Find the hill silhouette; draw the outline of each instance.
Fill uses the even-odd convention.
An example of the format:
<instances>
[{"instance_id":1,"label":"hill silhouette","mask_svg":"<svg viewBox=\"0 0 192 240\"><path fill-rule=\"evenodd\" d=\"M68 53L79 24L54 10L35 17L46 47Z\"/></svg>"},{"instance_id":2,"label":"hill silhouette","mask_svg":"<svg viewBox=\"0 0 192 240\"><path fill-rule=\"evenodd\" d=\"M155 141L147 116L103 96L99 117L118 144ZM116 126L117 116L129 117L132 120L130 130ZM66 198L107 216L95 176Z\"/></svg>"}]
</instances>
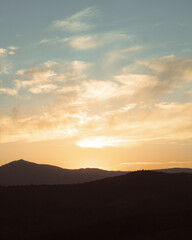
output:
<instances>
[{"instance_id":1,"label":"hill silhouette","mask_svg":"<svg viewBox=\"0 0 192 240\"><path fill-rule=\"evenodd\" d=\"M16 161L11 162L0 167L0 185L6 186L11 185L30 185L32 184L37 185L46 184L50 185L55 184L68 184L81 183L85 182L92 181L108 177L116 176L126 174L126 172L118 171L108 171L94 168L80 169L73 170L60 168L55 166L50 165L38 164L30 162L21 159Z\"/></svg>"},{"instance_id":2,"label":"hill silhouette","mask_svg":"<svg viewBox=\"0 0 192 240\"><path fill-rule=\"evenodd\" d=\"M1 208L0 221L0 239L6 240L13 239L37 240L84 239L100 239L121 240L125 239L134 240L139 239L154 240L191 239L192 219L192 174L186 173L169 174L160 172L150 171L138 171L123 175L81 184L66 185L38 186L22 186L0 187L0 204Z\"/></svg>"},{"instance_id":3,"label":"hill silhouette","mask_svg":"<svg viewBox=\"0 0 192 240\"><path fill-rule=\"evenodd\" d=\"M190 168L171 168L167 169L158 169L154 171L157 171L167 173L192 173L192 169Z\"/></svg>"},{"instance_id":4,"label":"hill silhouette","mask_svg":"<svg viewBox=\"0 0 192 240\"><path fill-rule=\"evenodd\" d=\"M75 169L65 169L58 167L52 165L38 164L21 159L9 163L4 165L0 167L0 185L4 186L23 185L39 185L46 184L44 185L67 184L71 184L88 182L106 178L111 177L123 175L131 171L109 171L95 168ZM172 168L168 169L159 169L154 171L169 173L180 173L184 172L188 173L192 173L192 169L186 168Z\"/></svg>"}]
</instances>

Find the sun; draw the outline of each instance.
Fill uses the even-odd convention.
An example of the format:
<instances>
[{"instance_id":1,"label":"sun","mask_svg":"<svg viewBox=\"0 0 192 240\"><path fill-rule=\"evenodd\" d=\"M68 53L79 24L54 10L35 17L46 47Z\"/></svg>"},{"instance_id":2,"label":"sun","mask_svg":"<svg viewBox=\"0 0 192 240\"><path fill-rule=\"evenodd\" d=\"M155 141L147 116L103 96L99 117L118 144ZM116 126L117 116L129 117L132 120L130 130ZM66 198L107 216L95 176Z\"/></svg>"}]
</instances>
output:
<instances>
[{"instance_id":1,"label":"sun","mask_svg":"<svg viewBox=\"0 0 192 240\"><path fill-rule=\"evenodd\" d=\"M83 139L77 142L77 146L84 148L96 148L111 147L115 147L120 145L124 143L122 142L125 142L125 140L114 137L98 136L94 137L92 137Z\"/></svg>"},{"instance_id":2,"label":"sun","mask_svg":"<svg viewBox=\"0 0 192 240\"><path fill-rule=\"evenodd\" d=\"M77 144L79 146L83 148L103 148L105 145L104 139L103 139L99 137L94 137L96 138L88 138L80 140Z\"/></svg>"}]
</instances>

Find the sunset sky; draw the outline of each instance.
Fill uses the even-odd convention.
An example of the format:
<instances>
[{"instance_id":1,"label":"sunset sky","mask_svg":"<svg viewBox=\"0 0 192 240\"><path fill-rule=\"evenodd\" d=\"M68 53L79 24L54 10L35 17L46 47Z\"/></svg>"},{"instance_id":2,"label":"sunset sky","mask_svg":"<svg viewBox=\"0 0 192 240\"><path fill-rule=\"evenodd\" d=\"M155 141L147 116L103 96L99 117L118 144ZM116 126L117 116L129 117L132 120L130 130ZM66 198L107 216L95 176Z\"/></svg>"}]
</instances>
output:
<instances>
[{"instance_id":1,"label":"sunset sky","mask_svg":"<svg viewBox=\"0 0 192 240\"><path fill-rule=\"evenodd\" d=\"M51 0L0 0L0 157L0 165L20 158L37 163L50 164L66 168L81 168L92 167L117 170L129 170L180 167L192 167L192 13L192 0L163 0L159 1L149 0Z\"/></svg>"}]
</instances>

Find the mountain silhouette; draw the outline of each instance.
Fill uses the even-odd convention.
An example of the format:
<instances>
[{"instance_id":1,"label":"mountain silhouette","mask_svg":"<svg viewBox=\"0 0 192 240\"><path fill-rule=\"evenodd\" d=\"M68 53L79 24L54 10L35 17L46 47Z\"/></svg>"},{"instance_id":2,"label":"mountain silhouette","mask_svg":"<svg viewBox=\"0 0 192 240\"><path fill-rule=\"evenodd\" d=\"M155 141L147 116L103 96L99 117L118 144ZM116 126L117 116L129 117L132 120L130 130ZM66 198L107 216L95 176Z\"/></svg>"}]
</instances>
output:
<instances>
[{"instance_id":1,"label":"mountain silhouette","mask_svg":"<svg viewBox=\"0 0 192 240\"><path fill-rule=\"evenodd\" d=\"M11 162L0 167L0 185L6 186L11 185L30 185L32 184L37 185L46 184L50 185L55 184L70 184L87 182L96 180L108 177L116 176L125 174L127 172L117 171L108 171L94 168L80 169L73 170L60 168L55 166L49 165L38 164L30 162L21 159L16 161Z\"/></svg>"},{"instance_id":2,"label":"mountain silhouette","mask_svg":"<svg viewBox=\"0 0 192 240\"><path fill-rule=\"evenodd\" d=\"M40 240L53 240L68 239L72 240L81 239L121 240L125 239L134 240L154 240L191 239L192 219L192 174L188 173L181 173L171 174L153 171L137 171L123 175L81 184L63 185L20 186L0 187L0 204L1 208L0 221L0 239L7 240L11 239Z\"/></svg>"},{"instance_id":3,"label":"mountain silhouette","mask_svg":"<svg viewBox=\"0 0 192 240\"><path fill-rule=\"evenodd\" d=\"M0 167L0 185L4 186L17 185L41 185L43 184L47 185L64 184L71 184L88 182L110 177L123 175L131 171L108 171L100 169L95 168L75 169L65 169L55 166L42 164L38 164L21 159L9 163L4 165ZM192 173L192 169L186 168L172 168L168 169L159 169L154 171L169 173L180 173L184 172L188 173Z\"/></svg>"}]
</instances>

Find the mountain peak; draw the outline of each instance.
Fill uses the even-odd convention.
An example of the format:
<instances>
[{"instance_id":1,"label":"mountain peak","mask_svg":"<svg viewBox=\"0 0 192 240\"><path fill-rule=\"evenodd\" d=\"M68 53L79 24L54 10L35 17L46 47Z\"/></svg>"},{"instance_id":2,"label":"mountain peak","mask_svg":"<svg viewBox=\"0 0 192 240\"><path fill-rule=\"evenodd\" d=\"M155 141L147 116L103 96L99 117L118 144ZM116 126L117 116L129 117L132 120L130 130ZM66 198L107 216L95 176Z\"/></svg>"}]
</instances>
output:
<instances>
[{"instance_id":1,"label":"mountain peak","mask_svg":"<svg viewBox=\"0 0 192 240\"><path fill-rule=\"evenodd\" d=\"M20 160L16 160L11 163L28 163L26 162L30 163L29 162L23 159L18 159Z\"/></svg>"},{"instance_id":2,"label":"mountain peak","mask_svg":"<svg viewBox=\"0 0 192 240\"><path fill-rule=\"evenodd\" d=\"M35 165L35 163L27 161L23 159L21 159L13 161L1 166L1 167L12 166L16 166L31 165Z\"/></svg>"}]
</instances>

